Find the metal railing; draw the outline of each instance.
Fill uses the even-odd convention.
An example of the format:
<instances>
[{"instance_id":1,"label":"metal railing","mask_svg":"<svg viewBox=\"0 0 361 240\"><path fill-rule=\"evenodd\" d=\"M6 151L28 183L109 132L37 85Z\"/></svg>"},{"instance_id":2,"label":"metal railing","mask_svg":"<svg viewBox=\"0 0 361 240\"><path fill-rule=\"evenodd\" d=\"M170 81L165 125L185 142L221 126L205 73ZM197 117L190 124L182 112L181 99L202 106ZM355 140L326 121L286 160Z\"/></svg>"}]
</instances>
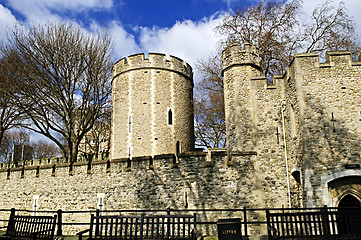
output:
<instances>
[{"instance_id":1,"label":"metal railing","mask_svg":"<svg viewBox=\"0 0 361 240\"><path fill-rule=\"evenodd\" d=\"M32 214L41 215L57 215L57 230L56 232L58 236L62 236L64 227L71 226L75 227L84 226L90 226L90 215L98 211L103 215L121 215L132 214L136 215L147 214L165 214L170 215L174 214L177 215L184 214L191 215L195 213L197 214L197 229L202 229L202 227L206 229L216 229L218 218L240 218L242 227L243 236L255 235L249 230L262 227L267 230L266 211L292 212L305 211L314 211L326 208L320 208L265 208L251 209L243 207L245 208L229 209L167 209L145 210L141 209L137 210L107 210L99 211L99 210L65 211L60 209L56 211L43 211L21 210L15 210L20 214L28 215ZM0 209L0 225L5 227L9 218L11 209ZM76 222L72 221L67 221L64 215L68 214L74 215L72 219L78 220ZM81 215L87 215L89 220L87 221L81 221ZM336 208L327 208L328 209L338 209Z\"/></svg>"}]
</instances>

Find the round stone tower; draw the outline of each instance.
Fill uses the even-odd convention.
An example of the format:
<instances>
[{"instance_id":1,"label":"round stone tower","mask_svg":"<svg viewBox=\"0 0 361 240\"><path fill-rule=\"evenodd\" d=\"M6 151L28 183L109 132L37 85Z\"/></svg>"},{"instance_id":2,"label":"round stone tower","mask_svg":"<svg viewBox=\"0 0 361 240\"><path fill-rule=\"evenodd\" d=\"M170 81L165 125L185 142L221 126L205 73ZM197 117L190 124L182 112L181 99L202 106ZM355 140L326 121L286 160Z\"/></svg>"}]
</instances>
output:
<instances>
[{"instance_id":1,"label":"round stone tower","mask_svg":"<svg viewBox=\"0 0 361 240\"><path fill-rule=\"evenodd\" d=\"M138 54L129 56L118 61L113 68L112 97L112 126L111 149L111 159L124 158L142 156L149 156L178 153L192 150L194 146L193 105L193 74L191 66L182 60L172 56L168 58L163 54L150 53L147 59L144 54Z\"/></svg>"}]
</instances>

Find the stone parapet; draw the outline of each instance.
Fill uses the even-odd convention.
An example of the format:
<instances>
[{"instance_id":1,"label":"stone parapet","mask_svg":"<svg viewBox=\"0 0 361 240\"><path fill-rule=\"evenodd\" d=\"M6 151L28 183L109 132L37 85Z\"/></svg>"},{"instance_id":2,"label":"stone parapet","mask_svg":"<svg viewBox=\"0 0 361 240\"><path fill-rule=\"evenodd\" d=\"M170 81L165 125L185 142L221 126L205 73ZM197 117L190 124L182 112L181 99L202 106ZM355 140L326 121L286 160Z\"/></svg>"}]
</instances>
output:
<instances>
[{"instance_id":1,"label":"stone parapet","mask_svg":"<svg viewBox=\"0 0 361 240\"><path fill-rule=\"evenodd\" d=\"M313 52L309 53L304 53L296 54L293 60L290 65L292 66L293 63L295 59L302 60L302 65L303 65L309 68L310 67L315 66L313 67L323 68L342 67L361 66L360 56L358 57L358 61L355 61L352 56L352 53L348 51L331 51L326 53L324 60L325 61L320 61L320 57L319 54Z\"/></svg>"},{"instance_id":2,"label":"stone parapet","mask_svg":"<svg viewBox=\"0 0 361 240\"><path fill-rule=\"evenodd\" d=\"M55 211L59 209L66 211L88 211L97 209L99 192L104 194L104 210L163 209L169 208L182 210L201 209L249 208L259 208L265 206L256 200L260 193L259 188L260 180L275 187L278 193L284 192L281 181L276 180L271 182L256 176L255 170L257 157L254 152L243 152L235 153L230 164L225 151L217 151L210 154L210 162L205 152L189 152L179 154L178 158L171 154L153 156L152 160L150 156L136 157L131 160L127 159L115 159L110 161L79 162L72 164L64 164L56 166L45 165L40 168L31 166L0 171L0 183L1 205L4 210L11 208L33 210L33 196L38 196L37 207L39 211ZM64 214L64 222L89 222L89 214ZM233 216L218 211L213 213L206 213L199 215L200 221L204 221ZM86 228L86 226L64 226L63 234L74 234ZM267 202L267 206L274 207L281 207L283 203L279 197ZM214 234L213 230L200 227L202 234ZM274 189L267 188L265 194L271 194ZM260 232L256 226L252 231ZM1 217L6 218L1 212Z\"/></svg>"},{"instance_id":3,"label":"stone parapet","mask_svg":"<svg viewBox=\"0 0 361 240\"><path fill-rule=\"evenodd\" d=\"M259 65L259 56L255 47L248 43L244 43L244 49L242 50L238 44L234 44L229 47L226 48L222 53L222 58L223 64L222 73L229 68L233 66L242 65L249 65L253 66L258 69L261 69Z\"/></svg>"},{"instance_id":4,"label":"stone parapet","mask_svg":"<svg viewBox=\"0 0 361 240\"><path fill-rule=\"evenodd\" d=\"M181 59L171 55L167 58L166 54L154 53L149 53L147 58L143 52L139 54L135 54L121 59L117 62L113 68L113 78L117 77L119 74L134 70L147 69L155 69L172 71L177 73L191 80L193 79L193 74L192 67L187 63Z\"/></svg>"}]
</instances>

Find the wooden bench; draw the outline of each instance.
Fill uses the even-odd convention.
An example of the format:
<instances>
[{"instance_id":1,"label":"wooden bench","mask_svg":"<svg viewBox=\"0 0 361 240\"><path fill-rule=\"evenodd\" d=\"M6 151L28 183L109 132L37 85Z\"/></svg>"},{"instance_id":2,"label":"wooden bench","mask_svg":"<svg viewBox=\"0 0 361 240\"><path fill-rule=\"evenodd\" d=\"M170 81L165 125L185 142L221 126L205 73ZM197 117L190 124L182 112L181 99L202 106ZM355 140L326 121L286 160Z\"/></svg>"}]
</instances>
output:
<instances>
[{"instance_id":1,"label":"wooden bench","mask_svg":"<svg viewBox=\"0 0 361 240\"><path fill-rule=\"evenodd\" d=\"M34 239L46 240L50 240L54 239L54 235L56 223L56 216L27 216L15 215L15 209L11 209L11 212L7 227L6 234L1 236L0 235L0 239L29 239L36 240Z\"/></svg>"},{"instance_id":2,"label":"wooden bench","mask_svg":"<svg viewBox=\"0 0 361 240\"><path fill-rule=\"evenodd\" d=\"M89 240L92 239L176 239L180 240L185 239L196 240L196 215L148 215L143 214L140 216L124 216L118 215L114 216L102 216L98 213L97 215L91 214L90 229L77 233L79 240L82 240L85 233L89 232Z\"/></svg>"},{"instance_id":3,"label":"wooden bench","mask_svg":"<svg viewBox=\"0 0 361 240\"><path fill-rule=\"evenodd\" d=\"M361 239L361 208L345 209L332 209L325 207L317 210L307 211L294 211L290 212L286 211L280 212L274 212L266 211L269 240L278 239L336 239Z\"/></svg>"}]
</instances>

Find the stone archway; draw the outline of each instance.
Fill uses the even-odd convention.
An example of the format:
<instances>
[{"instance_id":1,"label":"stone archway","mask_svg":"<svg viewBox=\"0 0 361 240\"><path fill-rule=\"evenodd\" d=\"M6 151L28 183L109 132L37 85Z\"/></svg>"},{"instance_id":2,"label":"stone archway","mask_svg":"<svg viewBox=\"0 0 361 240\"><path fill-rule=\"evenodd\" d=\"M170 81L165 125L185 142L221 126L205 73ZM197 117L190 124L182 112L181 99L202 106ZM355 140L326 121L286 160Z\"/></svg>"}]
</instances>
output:
<instances>
[{"instance_id":1,"label":"stone archway","mask_svg":"<svg viewBox=\"0 0 361 240\"><path fill-rule=\"evenodd\" d=\"M361 198L361 176L346 176L334 179L327 184L329 195L333 204L330 206L339 207L339 206L341 202L341 206L352 205L352 204L360 206Z\"/></svg>"},{"instance_id":2,"label":"stone archway","mask_svg":"<svg viewBox=\"0 0 361 240\"><path fill-rule=\"evenodd\" d=\"M347 194L346 196L342 197L343 198L339 201L338 206L339 208L356 207L360 207L361 205L361 203L359 199L351 194Z\"/></svg>"},{"instance_id":3,"label":"stone archway","mask_svg":"<svg viewBox=\"0 0 361 240\"><path fill-rule=\"evenodd\" d=\"M351 193L353 191L349 191L344 194L338 203L337 225L339 235L360 236L361 232L360 225L361 221L361 217L359 213L359 210L355 209L351 209L354 207L360 207L361 203L360 198Z\"/></svg>"}]
</instances>

